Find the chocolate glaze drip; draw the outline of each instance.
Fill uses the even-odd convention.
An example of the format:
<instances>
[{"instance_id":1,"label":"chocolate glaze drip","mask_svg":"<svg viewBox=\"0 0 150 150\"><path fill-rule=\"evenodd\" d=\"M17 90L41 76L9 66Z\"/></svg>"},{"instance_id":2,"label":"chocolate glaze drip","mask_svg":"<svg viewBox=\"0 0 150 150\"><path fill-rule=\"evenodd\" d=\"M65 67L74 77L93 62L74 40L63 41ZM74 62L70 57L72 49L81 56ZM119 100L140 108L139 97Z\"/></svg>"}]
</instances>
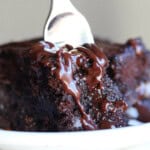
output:
<instances>
[{"instance_id":1,"label":"chocolate glaze drip","mask_svg":"<svg viewBox=\"0 0 150 150\"><path fill-rule=\"evenodd\" d=\"M67 94L68 93L72 95L77 99L81 98L80 97L80 92L76 84L76 82L73 78L72 63L72 59L70 54L66 52L60 51L57 52L58 58L58 66L59 66L57 70L56 71L57 75L62 82L63 82L65 86L65 90L67 90Z\"/></svg>"},{"instance_id":2,"label":"chocolate glaze drip","mask_svg":"<svg viewBox=\"0 0 150 150\"><path fill-rule=\"evenodd\" d=\"M74 77L74 75L73 64L79 67L80 68L84 68L85 71L86 69L87 75L83 78L85 78L85 80L89 86L89 88L95 88L97 84L99 84L101 83L101 79L103 75L103 67L105 67L107 63L107 59L106 58L98 48L94 45L87 45L87 49L86 47L82 47L78 48L75 50L66 51L66 49L62 49L57 52L58 62L57 61L58 67L55 71L57 76L59 80L61 80L65 88L64 88L67 93L73 96L79 108L80 112L82 116L81 122L84 127L84 128L92 130L97 129L97 127L96 125L89 114L86 113L83 106L80 101L80 97L81 95L79 87L78 89L77 81ZM85 56L91 61L92 65L90 66L84 66L85 64L84 62ZM76 53L75 54L75 55L72 54Z\"/></svg>"},{"instance_id":3,"label":"chocolate glaze drip","mask_svg":"<svg viewBox=\"0 0 150 150\"><path fill-rule=\"evenodd\" d=\"M63 86L65 92L73 96L74 100L78 107L81 114L81 121L83 128L87 129L88 130L94 130L98 128L94 122L91 116L85 112L84 107L81 102L80 100L81 94L80 89L78 86L78 81L79 80L74 77L74 73L78 70L83 69L86 74L81 76L84 78L87 83L89 89L92 89L98 86L102 89L102 85L101 80L104 73L104 69L107 65L107 59L105 56L94 44L90 45L88 44L82 47L80 47L76 49L72 49L72 47L68 45L64 47L57 51L56 50L53 44L45 42L40 42L40 46L38 45L37 47L37 45L33 48L32 49L33 56L36 57L36 61L40 60L41 63L41 57L49 57L50 55L54 55L56 59L55 69L53 71L59 81L60 80L63 84L64 88ZM42 63L46 66L50 67L53 64L49 64L49 62L43 60ZM89 61L89 65L87 65L88 63ZM35 52L34 54L34 48ZM37 55L35 55L36 52Z\"/></svg>"},{"instance_id":4,"label":"chocolate glaze drip","mask_svg":"<svg viewBox=\"0 0 150 150\"><path fill-rule=\"evenodd\" d=\"M90 89L91 89L95 88L98 83L100 84L101 88L103 88L102 85L101 80L104 73L104 69L103 68L107 66L108 62L106 56L101 52L100 52L99 48L95 45L94 44L90 45L86 44L86 48L82 47L78 48L79 51L85 53L89 58L92 63L92 66L86 70L88 70L88 73L86 77L86 80L88 84Z\"/></svg>"}]
</instances>

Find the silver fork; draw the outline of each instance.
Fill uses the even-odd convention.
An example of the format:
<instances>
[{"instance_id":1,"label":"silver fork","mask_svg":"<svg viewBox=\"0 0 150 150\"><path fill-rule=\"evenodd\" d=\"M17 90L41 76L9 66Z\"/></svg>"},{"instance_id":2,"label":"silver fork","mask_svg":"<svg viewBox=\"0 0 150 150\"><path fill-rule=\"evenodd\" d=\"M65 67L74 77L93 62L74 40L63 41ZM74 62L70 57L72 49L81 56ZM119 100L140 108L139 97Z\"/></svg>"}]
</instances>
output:
<instances>
[{"instance_id":1,"label":"silver fork","mask_svg":"<svg viewBox=\"0 0 150 150\"><path fill-rule=\"evenodd\" d=\"M51 4L50 15L46 24L44 34L44 40L53 43L58 47L64 46L65 44L69 44L75 47L82 45L86 43L94 43L94 41L92 33L88 23L84 16L76 9L70 1L71 0L51 0Z\"/></svg>"}]
</instances>

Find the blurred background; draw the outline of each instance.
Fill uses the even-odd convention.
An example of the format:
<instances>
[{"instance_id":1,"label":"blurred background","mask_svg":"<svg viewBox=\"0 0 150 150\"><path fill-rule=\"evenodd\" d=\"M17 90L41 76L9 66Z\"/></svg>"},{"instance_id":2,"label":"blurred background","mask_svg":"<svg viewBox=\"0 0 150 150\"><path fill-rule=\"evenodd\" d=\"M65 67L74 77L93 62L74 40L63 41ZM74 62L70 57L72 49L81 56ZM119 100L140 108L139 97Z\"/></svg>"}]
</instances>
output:
<instances>
[{"instance_id":1,"label":"blurred background","mask_svg":"<svg viewBox=\"0 0 150 150\"><path fill-rule=\"evenodd\" d=\"M150 10L150 0L72 0L75 6L85 15L88 20L91 27L94 35L105 39L109 39L115 42L125 42L128 38L141 37L150 49L150 16L149 18ZM19 41L23 39L27 39L35 37L43 37L43 30L45 22L49 12L49 0L0 0L0 43L4 43L12 41Z\"/></svg>"}]
</instances>

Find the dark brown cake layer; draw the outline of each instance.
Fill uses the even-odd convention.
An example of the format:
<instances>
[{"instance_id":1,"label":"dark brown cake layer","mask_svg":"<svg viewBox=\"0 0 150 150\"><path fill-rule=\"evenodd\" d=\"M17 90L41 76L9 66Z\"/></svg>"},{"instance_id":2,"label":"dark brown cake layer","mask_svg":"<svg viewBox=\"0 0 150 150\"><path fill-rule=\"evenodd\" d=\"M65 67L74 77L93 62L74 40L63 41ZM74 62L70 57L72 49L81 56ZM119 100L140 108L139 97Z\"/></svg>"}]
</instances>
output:
<instances>
[{"instance_id":1,"label":"dark brown cake layer","mask_svg":"<svg viewBox=\"0 0 150 150\"><path fill-rule=\"evenodd\" d=\"M106 71L108 64L108 60L102 51L96 45L87 45L74 49L68 45L60 49L56 52L53 51L57 49L52 44L42 41L40 42L33 42L15 43L4 45L0 47L0 108L0 127L5 129L31 131L62 131L85 130L90 130L111 128L127 126L128 119L125 113L127 106L123 99L122 95L116 84L112 81Z\"/></svg>"}]
</instances>

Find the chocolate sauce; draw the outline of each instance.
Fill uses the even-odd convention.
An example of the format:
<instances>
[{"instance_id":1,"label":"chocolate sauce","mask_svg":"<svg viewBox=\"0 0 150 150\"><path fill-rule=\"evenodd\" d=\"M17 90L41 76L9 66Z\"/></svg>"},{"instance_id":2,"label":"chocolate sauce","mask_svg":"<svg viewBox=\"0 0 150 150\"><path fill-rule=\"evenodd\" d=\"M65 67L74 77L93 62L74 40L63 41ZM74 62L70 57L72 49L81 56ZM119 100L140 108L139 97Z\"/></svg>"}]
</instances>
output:
<instances>
[{"instance_id":1,"label":"chocolate sauce","mask_svg":"<svg viewBox=\"0 0 150 150\"><path fill-rule=\"evenodd\" d=\"M91 89L95 88L98 83L100 84L101 82L102 77L104 73L104 69L102 68L106 67L108 62L106 56L100 51L96 45L93 44L89 45L87 44L85 45L87 48L82 47L78 48L79 51L87 55L92 62L92 66L91 67L87 69L88 73L86 77L86 80L88 84L90 89ZM102 85L101 83L101 87L102 89Z\"/></svg>"},{"instance_id":2,"label":"chocolate sauce","mask_svg":"<svg viewBox=\"0 0 150 150\"><path fill-rule=\"evenodd\" d=\"M84 128L92 130L97 129L97 127L96 125L89 114L86 113L83 106L80 101L80 97L81 95L79 87L77 86L77 82L73 75L74 71L73 70L73 64L74 64L80 68L82 66L84 66L84 61L81 59L84 59L80 56L86 57L85 56L89 58L92 62L92 66L85 68L83 68L87 70L87 74L84 78L86 79L86 81L90 88L95 88L97 84L99 84L101 83L101 79L103 75L103 67L105 67L107 63L107 59L97 47L93 45L89 46L89 48L83 47L78 48L75 50L70 51L66 51L66 49L62 49L57 52L56 54L58 58L57 62L58 66L58 67L56 70L56 74L59 80L61 80L64 86L64 88L66 92L74 97L75 101L79 108L80 112L82 116L81 122L84 127ZM76 50L76 54L74 56L73 54Z\"/></svg>"},{"instance_id":3,"label":"chocolate sauce","mask_svg":"<svg viewBox=\"0 0 150 150\"><path fill-rule=\"evenodd\" d=\"M66 92L74 97L75 101L79 108L80 112L82 116L81 122L82 124L85 128L93 130L97 128L96 127L92 120L90 116L85 113L84 108L81 103L80 100L80 94L81 96L80 90L77 85L75 79L73 79L73 72L72 68L73 68L72 64L73 59L76 63L78 58L79 57L76 57L72 58L71 54L70 54L67 52L63 52L63 50L61 50L57 52L58 58L58 69L56 71L57 77L61 80L64 85L64 89Z\"/></svg>"},{"instance_id":4,"label":"chocolate sauce","mask_svg":"<svg viewBox=\"0 0 150 150\"><path fill-rule=\"evenodd\" d=\"M81 120L80 120L84 129L89 130L93 130L98 129L97 125L96 124L93 120L90 114L86 113L84 107L80 101L81 97L81 92L79 87L77 83L78 81L74 76L75 71L76 73L78 68L80 73L81 71L80 72L81 67L83 69L85 74L82 75L82 79L83 77L88 86L89 90L93 90L95 88L100 87L101 90L103 88L102 81L101 81L104 74L104 68L108 65L108 61L105 55L93 44L87 44L84 46L76 48L78 49L74 49L70 46L66 46L61 48L62 49L57 50L53 44L45 42L40 42L39 46L36 45L36 54L38 55L32 55L35 56L37 61L42 59L40 58L43 57L50 57L50 55L54 55L56 59L55 69L53 71L56 76L57 79L61 81L64 87L64 91L70 95L72 95L78 107L81 114ZM48 66L51 68L53 64L47 64L47 60L45 63L44 58L42 62L44 65ZM34 51L34 47L32 51L33 53ZM40 50L43 49L43 51Z\"/></svg>"},{"instance_id":5,"label":"chocolate sauce","mask_svg":"<svg viewBox=\"0 0 150 150\"><path fill-rule=\"evenodd\" d=\"M58 69L56 71L58 78L64 83L65 87L65 91L67 91L67 93L73 95L73 97L75 97L77 99L81 98L80 97L80 92L76 84L76 82L73 78L72 63L72 59L70 54L66 52L60 51L57 52L58 58Z\"/></svg>"}]
</instances>

